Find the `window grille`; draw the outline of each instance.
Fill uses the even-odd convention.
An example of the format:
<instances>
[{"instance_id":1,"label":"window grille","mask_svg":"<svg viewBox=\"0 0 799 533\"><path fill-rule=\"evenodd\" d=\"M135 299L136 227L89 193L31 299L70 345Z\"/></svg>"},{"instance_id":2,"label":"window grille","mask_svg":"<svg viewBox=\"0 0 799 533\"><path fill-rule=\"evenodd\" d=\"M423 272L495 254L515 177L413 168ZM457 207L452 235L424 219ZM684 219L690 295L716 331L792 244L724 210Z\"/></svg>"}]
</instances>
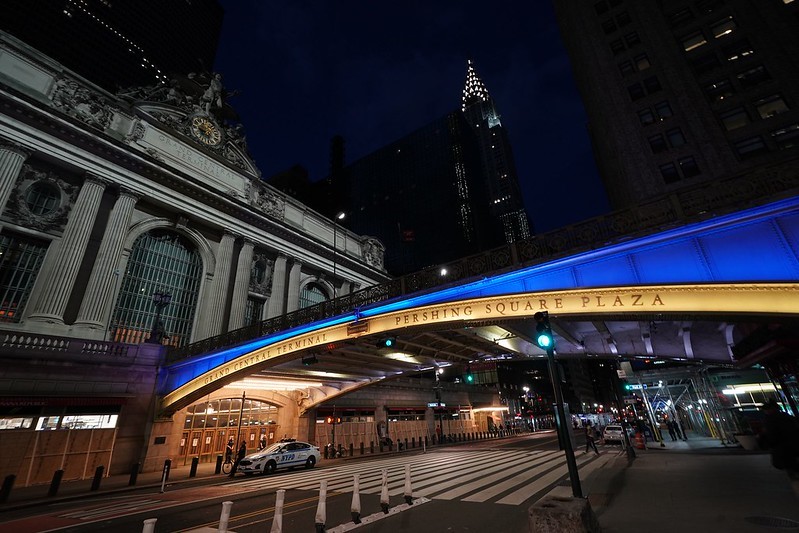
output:
<instances>
[{"instance_id":1,"label":"window grille","mask_svg":"<svg viewBox=\"0 0 799 533\"><path fill-rule=\"evenodd\" d=\"M47 250L47 244L23 238L5 232L0 238L0 322L19 322Z\"/></svg>"},{"instance_id":2,"label":"window grille","mask_svg":"<svg viewBox=\"0 0 799 533\"><path fill-rule=\"evenodd\" d=\"M310 283L302 288L299 301L299 307L303 308L312 306L327 300L328 298L324 290L316 283Z\"/></svg>"}]
</instances>

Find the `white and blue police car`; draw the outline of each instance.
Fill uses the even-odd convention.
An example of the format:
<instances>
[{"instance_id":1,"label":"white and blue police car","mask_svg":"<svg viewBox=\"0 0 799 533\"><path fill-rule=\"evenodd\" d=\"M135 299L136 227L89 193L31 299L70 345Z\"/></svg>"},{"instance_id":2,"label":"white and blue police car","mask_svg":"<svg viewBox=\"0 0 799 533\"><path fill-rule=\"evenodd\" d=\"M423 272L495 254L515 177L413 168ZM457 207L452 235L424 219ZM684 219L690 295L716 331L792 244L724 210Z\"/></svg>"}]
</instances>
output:
<instances>
[{"instance_id":1,"label":"white and blue police car","mask_svg":"<svg viewBox=\"0 0 799 533\"><path fill-rule=\"evenodd\" d=\"M302 466L308 469L313 468L321 457L319 448L311 444L294 440L278 442L247 456L241 460L238 466L238 472L248 475L259 473L274 473L277 469L290 468Z\"/></svg>"}]
</instances>

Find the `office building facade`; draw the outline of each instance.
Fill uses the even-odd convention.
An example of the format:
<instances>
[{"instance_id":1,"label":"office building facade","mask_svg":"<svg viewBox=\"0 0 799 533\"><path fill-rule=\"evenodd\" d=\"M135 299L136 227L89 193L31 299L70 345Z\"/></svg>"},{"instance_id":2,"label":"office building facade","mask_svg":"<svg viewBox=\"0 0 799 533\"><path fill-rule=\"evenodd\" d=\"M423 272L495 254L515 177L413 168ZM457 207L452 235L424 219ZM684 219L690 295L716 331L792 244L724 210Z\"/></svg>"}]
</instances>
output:
<instances>
[{"instance_id":1,"label":"office building facade","mask_svg":"<svg viewBox=\"0 0 799 533\"><path fill-rule=\"evenodd\" d=\"M788 0L700 0L675 2L606 0L583 2L554 0L555 11L589 119L589 127L599 171L614 209L633 207L650 198L668 194L682 188L734 176L767 172L777 181L781 172L796 166L799 153L799 2ZM735 191L718 191L728 195Z\"/></svg>"}]
</instances>

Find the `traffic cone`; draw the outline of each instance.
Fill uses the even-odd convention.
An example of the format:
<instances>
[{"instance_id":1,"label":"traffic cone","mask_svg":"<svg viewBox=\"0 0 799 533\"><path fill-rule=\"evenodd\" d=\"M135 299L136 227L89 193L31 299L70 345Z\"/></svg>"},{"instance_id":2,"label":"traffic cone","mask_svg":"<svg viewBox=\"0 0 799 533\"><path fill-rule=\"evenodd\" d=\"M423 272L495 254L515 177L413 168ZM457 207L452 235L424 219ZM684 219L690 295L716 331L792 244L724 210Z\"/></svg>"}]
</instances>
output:
<instances>
[{"instance_id":1,"label":"traffic cone","mask_svg":"<svg viewBox=\"0 0 799 533\"><path fill-rule=\"evenodd\" d=\"M411 475L410 470L410 465L406 465L405 472L405 477L404 496L405 500L408 505L412 505L413 501L412 500Z\"/></svg>"},{"instance_id":2,"label":"traffic cone","mask_svg":"<svg viewBox=\"0 0 799 533\"><path fill-rule=\"evenodd\" d=\"M359 474L355 474L354 477L353 494L352 498L351 511L352 520L356 525L361 523L360 517L361 509L361 505L359 493Z\"/></svg>"},{"instance_id":3,"label":"traffic cone","mask_svg":"<svg viewBox=\"0 0 799 533\"><path fill-rule=\"evenodd\" d=\"M382 510L383 510L384 514L388 514L389 510L389 498L387 482L387 470L383 468L382 473L382 484L380 501Z\"/></svg>"}]
</instances>

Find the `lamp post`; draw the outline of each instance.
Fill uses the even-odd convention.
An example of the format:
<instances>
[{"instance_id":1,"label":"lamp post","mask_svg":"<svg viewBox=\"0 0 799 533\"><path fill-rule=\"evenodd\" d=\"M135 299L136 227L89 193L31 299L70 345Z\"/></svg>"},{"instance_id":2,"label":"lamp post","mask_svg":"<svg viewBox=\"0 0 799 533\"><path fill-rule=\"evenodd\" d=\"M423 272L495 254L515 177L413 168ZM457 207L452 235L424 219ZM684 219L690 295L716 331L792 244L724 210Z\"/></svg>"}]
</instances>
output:
<instances>
[{"instance_id":1,"label":"lamp post","mask_svg":"<svg viewBox=\"0 0 799 533\"><path fill-rule=\"evenodd\" d=\"M152 295L152 299L156 307L156 315L150 337L144 342L151 343L161 344L165 334L163 325L161 321L161 314L163 310L171 301L171 294L163 291L157 291Z\"/></svg>"},{"instance_id":2,"label":"lamp post","mask_svg":"<svg viewBox=\"0 0 799 533\"><path fill-rule=\"evenodd\" d=\"M337 298L336 291L336 278L337 256L337 241L336 243L337 233L338 221L343 221L346 217L346 213L342 211L337 213L334 217L333 222L333 281L332 279L333 287L333 299Z\"/></svg>"}]
</instances>

